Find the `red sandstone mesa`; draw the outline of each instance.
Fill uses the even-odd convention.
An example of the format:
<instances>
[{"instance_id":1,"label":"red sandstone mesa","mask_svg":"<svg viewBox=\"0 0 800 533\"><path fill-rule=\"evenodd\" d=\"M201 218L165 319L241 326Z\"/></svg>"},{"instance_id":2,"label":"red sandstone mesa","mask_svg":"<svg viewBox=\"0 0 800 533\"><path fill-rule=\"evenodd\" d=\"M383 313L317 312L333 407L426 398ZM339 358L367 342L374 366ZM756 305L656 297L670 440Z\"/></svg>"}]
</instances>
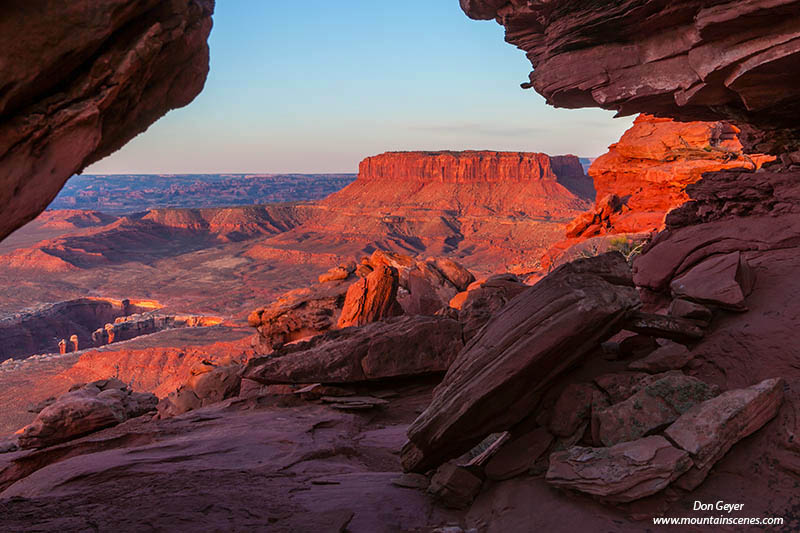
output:
<instances>
[{"instance_id":1,"label":"red sandstone mesa","mask_svg":"<svg viewBox=\"0 0 800 533\"><path fill-rule=\"evenodd\" d=\"M361 163L358 178L348 186L308 209L308 216L300 226L270 240L276 246L331 251L381 249L409 255L431 255L456 259L472 270L488 274L513 268L528 272L538 260L538 253L560 237L566 222L587 208L594 190L577 157L515 152L466 151L462 152L390 152L367 158Z\"/></svg>"},{"instance_id":2,"label":"red sandstone mesa","mask_svg":"<svg viewBox=\"0 0 800 533\"><path fill-rule=\"evenodd\" d=\"M359 166L359 177L353 184L323 200L322 205L339 206L353 205L351 200L358 197L372 206L401 208L405 206L426 209L452 209L454 199L461 215L481 215L519 212L534 215L549 214L556 217L583 206L582 199L593 196L592 182L587 179L577 158L573 156L549 156L541 153L464 151L466 152L390 152L364 159ZM385 186L389 182L394 183L392 187Z\"/></svg>"}]
</instances>

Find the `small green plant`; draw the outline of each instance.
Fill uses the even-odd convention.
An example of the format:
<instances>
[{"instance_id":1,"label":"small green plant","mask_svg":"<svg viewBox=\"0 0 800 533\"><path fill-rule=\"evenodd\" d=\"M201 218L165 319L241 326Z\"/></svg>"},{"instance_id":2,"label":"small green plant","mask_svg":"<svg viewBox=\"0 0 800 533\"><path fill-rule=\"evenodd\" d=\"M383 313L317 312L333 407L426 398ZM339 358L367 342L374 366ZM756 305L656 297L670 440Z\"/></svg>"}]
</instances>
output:
<instances>
[{"instance_id":1,"label":"small green plant","mask_svg":"<svg viewBox=\"0 0 800 533\"><path fill-rule=\"evenodd\" d=\"M638 256L642 251L647 241L639 241L639 242L624 236L610 238L608 250L611 251L618 251L623 255L628 263L632 263L636 256Z\"/></svg>"}]
</instances>

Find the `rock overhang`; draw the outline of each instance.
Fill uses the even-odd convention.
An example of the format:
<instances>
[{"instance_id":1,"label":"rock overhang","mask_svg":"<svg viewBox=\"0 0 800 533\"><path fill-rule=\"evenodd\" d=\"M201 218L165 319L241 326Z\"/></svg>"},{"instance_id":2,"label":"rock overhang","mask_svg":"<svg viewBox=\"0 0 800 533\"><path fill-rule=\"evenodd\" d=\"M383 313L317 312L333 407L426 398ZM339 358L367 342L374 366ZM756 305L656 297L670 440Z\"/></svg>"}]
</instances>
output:
<instances>
[{"instance_id":1,"label":"rock overhang","mask_svg":"<svg viewBox=\"0 0 800 533\"><path fill-rule=\"evenodd\" d=\"M794 82L800 59L800 0L756 0L748 2L711 0L694 0L678 3L655 0L601 0L586 2L567 0L530 1L462 0L461 7L469 17L484 20L493 18L506 29L506 41L525 51L534 69L524 87L532 87L557 108L599 107L617 111L621 116L642 112L684 120L729 120L743 128L743 143L748 150L775 153L796 151L800 145L800 133L795 122L800 110L800 87Z\"/></svg>"}]
</instances>

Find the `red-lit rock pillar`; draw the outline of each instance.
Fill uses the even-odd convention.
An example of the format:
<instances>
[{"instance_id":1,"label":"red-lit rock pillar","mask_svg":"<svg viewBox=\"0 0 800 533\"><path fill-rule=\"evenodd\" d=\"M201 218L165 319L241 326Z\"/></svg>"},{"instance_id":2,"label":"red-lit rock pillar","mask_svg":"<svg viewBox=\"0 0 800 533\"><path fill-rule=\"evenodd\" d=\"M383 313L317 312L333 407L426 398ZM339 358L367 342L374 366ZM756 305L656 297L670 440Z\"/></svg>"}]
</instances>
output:
<instances>
[{"instance_id":1,"label":"red-lit rock pillar","mask_svg":"<svg viewBox=\"0 0 800 533\"><path fill-rule=\"evenodd\" d=\"M113 342L114 338L114 326L109 323L105 325L105 329L107 333L108 338L108 342L109 344Z\"/></svg>"}]
</instances>

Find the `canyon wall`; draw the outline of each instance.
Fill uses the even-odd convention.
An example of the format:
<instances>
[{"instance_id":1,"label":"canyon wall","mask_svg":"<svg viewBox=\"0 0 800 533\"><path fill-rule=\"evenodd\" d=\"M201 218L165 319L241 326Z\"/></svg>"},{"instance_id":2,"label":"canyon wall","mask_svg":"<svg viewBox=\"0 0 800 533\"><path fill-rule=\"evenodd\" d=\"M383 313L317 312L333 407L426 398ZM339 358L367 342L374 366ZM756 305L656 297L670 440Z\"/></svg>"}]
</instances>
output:
<instances>
[{"instance_id":1,"label":"canyon wall","mask_svg":"<svg viewBox=\"0 0 800 533\"><path fill-rule=\"evenodd\" d=\"M69 177L118 149L171 109L187 105L202 90L208 70L209 52L206 40L212 25L213 0L138 1L98 0L91 2L62 2L51 0L14 1L3 9L8 16L0 17L0 46L3 50L3 77L0 81L0 209L4 213L0 223L0 239L44 211Z\"/></svg>"},{"instance_id":2,"label":"canyon wall","mask_svg":"<svg viewBox=\"0 0 800 533\"><path fill-rule=\"evenodd\" d=\"M800 163L800 130L796 124L800 109L800 87L795 80L800 62L800 0L753 0L749 1L691 0L670 3L662 0L625 0L524 2L519 0L460 0L465 14L476 19L496 19L506 30L506 41L525 51L534 69L523 88L534 88L552 105L565 108L600 107L625 115L643 112L684 120L732 120L743 129L742 141L748 151L791 154L790 159Z\"/></svg>"},{"instance_id":3,"label":"canyon wall","mask_svg":"<svg viewBox=\"0 0 800 533\"><path fill-rule=\"evenodd\" d=\"M92 335L95 329L123 317L138 313L151 311L161 306L156 302L145 301L117 300L102 298L81 298L48 305L36 310L17 313L0 318L0 362L12 358L20 358L39 353L58 353L60 346L58 342L76 336L79 349L88 348L94 346ZM75 351L71 342L65 344L69 351Z\"/></svg>"}]
</instances>

